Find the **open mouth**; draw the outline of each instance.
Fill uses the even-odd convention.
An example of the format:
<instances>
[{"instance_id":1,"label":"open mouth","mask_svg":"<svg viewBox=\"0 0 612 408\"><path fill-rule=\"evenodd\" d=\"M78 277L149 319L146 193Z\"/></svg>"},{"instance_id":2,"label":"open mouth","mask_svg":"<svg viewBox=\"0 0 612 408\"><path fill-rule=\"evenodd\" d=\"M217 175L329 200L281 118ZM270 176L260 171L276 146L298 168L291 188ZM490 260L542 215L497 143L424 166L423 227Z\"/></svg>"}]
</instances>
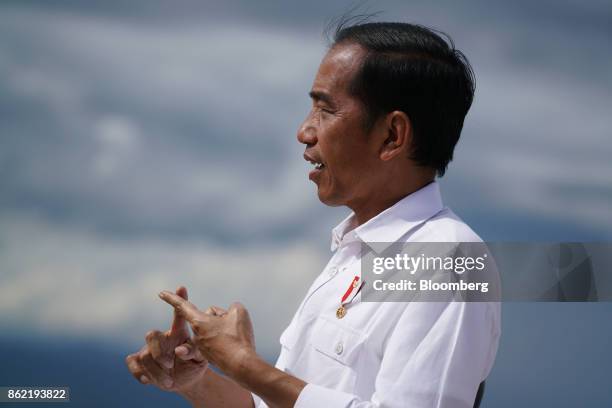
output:
<instances>
[{"instance_id":1,"label":"open mouth","mask_svg":"<svg viewBox=\"0 0 612 408\"><path fill-rule=\"evenodd\" d=\"M324 164L322 163L315 162L311 162L311 163L314 167L315 169L320 170L323 168L324 168Z\"/></svg>"},{"instance_id":2,"label":"open mouth","mask_svg":"<svg viewBox=\"0 0 612 408\"><path fill-rule=\"evenodd\" d=\"M324 163L318 160L320 159L315 159L314 155L313 155L305 151L304 155L304 159L308 162L314 167L309 173L309 178L316 182L326 167Z\"/></svg>"}]
</instances>

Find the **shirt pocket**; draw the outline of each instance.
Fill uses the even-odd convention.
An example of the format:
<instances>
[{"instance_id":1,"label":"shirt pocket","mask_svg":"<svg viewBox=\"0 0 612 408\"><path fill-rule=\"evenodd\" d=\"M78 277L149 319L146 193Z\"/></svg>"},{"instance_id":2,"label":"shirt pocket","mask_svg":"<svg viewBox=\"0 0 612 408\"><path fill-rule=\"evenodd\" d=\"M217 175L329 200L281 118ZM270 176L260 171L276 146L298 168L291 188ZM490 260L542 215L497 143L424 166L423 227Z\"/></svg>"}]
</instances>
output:
<instances>
[{"instance_id":1,"label":"shirt pocket","mask_svg":"<svg viewBox=\"0 0 612 408\"><path fill-rule=\"evenodd\" d=\"M354 369L364 345L365 337L362 333L325 317L319 317L313 329L311 340L311 345L317 352L330 359L342 365L350 367Z\"/></svg>"}]
</instances>

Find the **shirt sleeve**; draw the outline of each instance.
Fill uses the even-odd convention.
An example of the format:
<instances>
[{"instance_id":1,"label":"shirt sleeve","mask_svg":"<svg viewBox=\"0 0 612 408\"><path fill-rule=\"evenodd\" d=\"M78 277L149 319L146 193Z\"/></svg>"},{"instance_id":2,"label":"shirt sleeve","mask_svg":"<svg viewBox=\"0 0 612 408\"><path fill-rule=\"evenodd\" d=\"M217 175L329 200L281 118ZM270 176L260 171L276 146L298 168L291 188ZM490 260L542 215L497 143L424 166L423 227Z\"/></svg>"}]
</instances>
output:
<instances>
[{"instance_id":1,"label":"shirt sleeve","mask_svg":"<svg viewBox=\"0 0 612 408\"><path fill-rule=\"evenodd\" d=\"M263 408L267 407L267 406L261 398L254 393L251 393L253 400L253 406L256 408Z\"/></svg>"},{"instance_id":2,"label":"shirt sleeve","mask_svg":"<svg viewBox=\"0 0 612 408\"><path fill-rule=\"evenodd\" d=\"M389 335L384 346L380 370L376 377L375 390L368 401L353 394L309 384L302 390L295 404L295 408L345 407L351 408L389 407L432 408L472 408L478 387L489 373L496 353L500 334L499 323L499 303L482 303L452 302L448 303L414 302L407 306L394 329Z\"/></svg>"}]
</instances>

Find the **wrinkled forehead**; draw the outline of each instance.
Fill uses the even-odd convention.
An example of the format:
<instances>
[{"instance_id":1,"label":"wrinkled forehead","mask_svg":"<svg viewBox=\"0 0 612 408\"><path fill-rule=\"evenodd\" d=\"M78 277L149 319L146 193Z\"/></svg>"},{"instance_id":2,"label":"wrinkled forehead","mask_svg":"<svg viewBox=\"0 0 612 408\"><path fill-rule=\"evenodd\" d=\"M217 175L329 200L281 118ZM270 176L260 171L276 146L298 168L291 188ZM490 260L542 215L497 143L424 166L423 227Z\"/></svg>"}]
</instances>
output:
<instances>
[{"instance_id":1,"label":"wrinkled forehead","mask_svg":"<svg viewBox=\"0 0 612 408\"><path fill-rule=\"evenodd\" d=\"M313 90L325 91L331 93L343 93L348 91L348 87L358 71L365 56L366 52L361 46L353 43L347 44L338 44L331 48L322 60L313 84Z\"/></svg>"}]
</instances>

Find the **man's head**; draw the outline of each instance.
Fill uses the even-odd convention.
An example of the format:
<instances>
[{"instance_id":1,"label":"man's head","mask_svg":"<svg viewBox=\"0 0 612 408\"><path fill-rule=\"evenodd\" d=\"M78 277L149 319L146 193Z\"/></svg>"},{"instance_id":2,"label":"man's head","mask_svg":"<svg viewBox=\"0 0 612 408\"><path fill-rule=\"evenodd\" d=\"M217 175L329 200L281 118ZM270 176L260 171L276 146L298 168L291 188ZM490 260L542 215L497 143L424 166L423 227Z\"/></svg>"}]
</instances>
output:
<instances>
[{"instance_id":1,"label":"man's head","mask_svg":"<svg viewBox=\"0 0 612 408\"><path fill-rule=\"evenodd\" d=\"M331 205L347 205L352 208L373 195L383 194L390 189L399 194L403 186L417 185L444 173L450 161L473 97L474 83L472 70L462 53L432 30L421 26L403 23L366 23L349 26L339 25L330 49L322 61L311 91L313 108L298 132L298 140L307 145L305 157L310 160L325 164L322 169L313 171L310 176L318 185L320 200Z\"/></svg>"}]
</instances>

